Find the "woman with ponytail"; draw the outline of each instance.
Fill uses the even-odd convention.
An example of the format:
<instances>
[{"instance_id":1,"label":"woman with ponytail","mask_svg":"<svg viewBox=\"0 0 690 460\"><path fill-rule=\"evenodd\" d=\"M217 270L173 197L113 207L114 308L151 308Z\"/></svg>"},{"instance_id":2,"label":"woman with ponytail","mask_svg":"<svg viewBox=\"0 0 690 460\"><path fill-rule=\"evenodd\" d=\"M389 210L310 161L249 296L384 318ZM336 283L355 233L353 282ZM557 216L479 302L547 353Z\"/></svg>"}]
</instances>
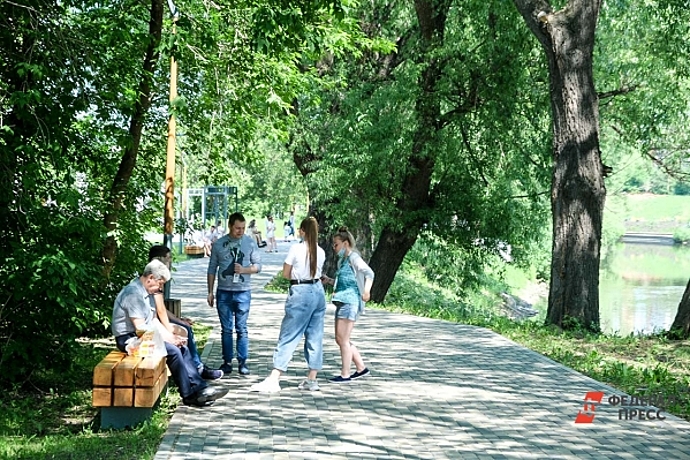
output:
<instances>
[{"instance_id":1,"label":"woman with ponytail","mask_svg":"<svg viewBox=\"0 0 690 460\"><path fill-rule=\"evenodd\" d=\"M335 286L331 301L336 306L335 319L335 330L336 342L340 349L342 363L341 374L328 380L333 383L348 383L353 380L369 375L370 371L365 365L358 349L350 340L355 323L364 310L365 302L370 300L370 292L374 278L374 272L356 251L354 238L345 226L339 228L333 238L333 247L338 259L335 279L323 277L322 282ZM354 362L357 370L351 374L351 366Z\"/></svg>"},{"instance_id":2,"label":"woman with ponytail","mask_svg":"<svg viewBox=\"0 0 690 460\"><path fill-rule=\"evenodd\" d=\"M282 321L277 345L273 357L273 369L267 378L251 387L249 391L264 393L275 393L281 390L279 382L282 375L286 370L296 347L304 336L305 340L304 353L309 370L306 379L297 386L301 390L316 391L320 389L316 379L318 371L322 369L324 320L326 308L325 292L320 280L326 253L317 245L318 233L318 223L312 216L302 221L298 231L302 241L291 246L284 262L282 276L291 282L285 305L285 314Z\"/></svg>"}]
</instances>

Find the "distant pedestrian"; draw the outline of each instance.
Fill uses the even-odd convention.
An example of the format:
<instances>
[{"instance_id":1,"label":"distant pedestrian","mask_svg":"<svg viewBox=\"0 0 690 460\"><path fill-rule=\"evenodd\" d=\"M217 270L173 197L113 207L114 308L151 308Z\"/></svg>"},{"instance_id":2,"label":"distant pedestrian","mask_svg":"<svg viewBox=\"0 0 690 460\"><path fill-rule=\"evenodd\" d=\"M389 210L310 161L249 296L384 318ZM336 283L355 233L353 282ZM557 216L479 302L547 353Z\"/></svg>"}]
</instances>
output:
<instances>
[{"instance_id":1,"label":"distant pedestrian","mask_svg":"<svg viewBox=\"0 0 690 460\"><path fill-rule=\"evenodd\" d=\"M251 387L250 392L273 393L281 391L279 382L282 374L286 372L295 349L304 335L304 355L309 368L307 378L298 385L299 390L318 391L317 372L322 369L324 321L326 306L325 293L320 278L323 265L325 261L325 252L317 245L318 233L318 224L315 218L311 217L302 221L299 232L302 242L291 246L285 259L282 273L283 277L290 280L290 288L285 304L285 313L282 321L277 345L273 355L273 369L267 378Z\"/></svg>"},{"instance_id":2,"label":"distant pedestrian","mask_svg":"<svg viewBox=\"0 0 690 460\"><path fill-rule=\"evenodd\" d=\"M290 240L291 236L291 232L292 230L289 224L289 221L286 221L285 220L283 229L284 233L284 241L287 242Z\"/></svg>"},{"instance_id":3,"label":"distant pedestrian","mask_svg":"<svg viewBox=\"0 0 690 460\"><path fill-rule=\"evenodd\" d=\"M263 240L261 232L262 231L259 231L256 225L256 221L257 220L253 219L249 222L248 229L249 235L253 237L254 238L256 242L258 247L263 247L267 245L263 243Z\"/></svg>"},{"instance_id":4,"label":"distant pedestrian","mask_svg":"<svg viewBox=\"0 0 690 460\"><path fill-rule=\"evenodd\" d=\"M204 244L205 256L210 257L211 249L213 243L217 240L218 236L216 233L216 227L212 225L209 231L205 234L204 239Z\"/></svg>"},{"instance_id":5,"label":"distant pedestrian","mask_svg":"<svg viewBox=\"0 0 690 460\"><path fill-rule=\"evenodd\" d=\"M295 237L295 218L294 211L291 211L290 214L288 221L291 229L291 236Z\"/></svg>"},{"instance_id":6,"label":"distant pedestrian","mask_svg":"<svg viewBox=\"0 0 690 460\"><path fill-rule=\"evenodd\" d=\"M277 248L276 237L275 239L276 226L272 216L268 216L266 224L266 233L267 243L268 243L266 252L278 252Z\"/></svg>"},{"instance_id":7,"label":"distant pedestrian","mask_svg":"<svg viewBox=\"0 0 690 460\"><path fill-rule=\"evenodd\" d=\"M218 240L213 244L207 272L208 304L213 307L217 297L217 308L221 327L222 351L224 362L220 369L227 376L233 371L232 362L234 353L233 340L233 325L237 336L237 354L239 374L248 375L250 371L246 363L248 358L249 344L247 325L251 300L250 275L261 272L261 260L259 250L253 237L245 235L246 220L242 214L234 213L228 219L229 233ZM213 291L217 274L218 282L215 298Z\"/></svg>"},{"instance_id":8,"label":"distant pedestrian","mask_svg":"<svg viewBox=\"0 0 690 460\"><path fill-rule=\"evenodd\" d=\"M336 306L335 319L335 330L336 342L340 349L342 365L340 375L328 380L333 383L346 383L369 374L369 370L365 365L358 349L350 340L355 323L364 309L364 303L370 299L370 292L374 277L374 273L369 266L355 250L354 238L345 226L339 228L333 239L333 246L338 258L335 279L324 276L322 279L324 283L334 285L334 291L331 301ZM353 362L356 367L355 373L351 374L351 366Z\"/></svg>"}]
</instances>

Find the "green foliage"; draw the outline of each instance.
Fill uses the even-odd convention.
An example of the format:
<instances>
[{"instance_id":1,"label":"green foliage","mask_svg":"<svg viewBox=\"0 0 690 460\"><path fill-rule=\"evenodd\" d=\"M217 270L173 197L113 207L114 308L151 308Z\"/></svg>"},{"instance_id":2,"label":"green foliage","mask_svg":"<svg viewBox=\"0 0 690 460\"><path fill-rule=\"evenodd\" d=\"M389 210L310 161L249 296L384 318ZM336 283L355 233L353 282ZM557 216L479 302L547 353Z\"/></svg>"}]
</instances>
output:
<instances>
[{"instance_id":1,"label":"green foliage","mask_svg":"<svg viewBox=\"0 0 690 460\"><path fill-rule=\"evenodd\" d=\"M454 257L452 264L465 264L467 275L502 244L514 246L516 259L526 259L547 220L546 193L549 171L549 144L547 103L548 86L543 74L532 75L522 64L534 60L534 43L526 39L527 33L515 20L516 12L505 2L477 2L466 8L449 10L444 39L430 55L423 58L416 15L410 4L373 4L356 12L370 38L397 41L396 52L351 54L313 65L334 83L314 89L299 99L299 112L291 149L306 176L306 180L313 206L327 214L328 222L343 223L356 230L368 229L375 240L383 229L417 234L423 231L441 237L433 243L450 255L455 247L469 258ZM439 120L420 128L424 115L419 109L424 99L420 94L429 62L438 63L439 78L432 97L438 98ZM426 163L433 169L429 188L415 207L406 180ZM441 260L436 270L443 270Z\"/></svg>"},{"instance_id":2,"label":"green foliage","mask_svg":"<svg viewBox=\"0 0 690 460\"><path fill-rule=\"evenodd\" d=\"M613 167L614 175L606 181L610 192L633 192L674 193L680 182L668 174L687 178L688 123L688 78L690 74L690 62L685 51L690 31L689 11L685 3L672 0L648 1L629 0L621 2L603 3L597 30L597 42L594 59L595 80L599 94L603 96L600 101L602 155L605 163Z\"/></svg>"},{"instance_id":3,"label":"green foliage","mask_svg":"<svg viewBox=\"0 0 690 460\"><path fill-rule=\"evenodd\" d=\"M141 237L151 226L153 213L160 213L160 206L151 203L161 178L152 169L162 163L152 155L152 142L145 141L139 152L145 167L135 171L124 200L125 211L113 235L124 249L110 279L104 280L100 255L106 235L102 222L108 193L123 150L130 142L127 121L136 100L141 73L141 56L148 39L148 24L139 20L149 12L145 4L125 1L117 5L34 2L33 8L9 2L0 3L0 47L3 65L0 69L0 151L0 218L3 222L0 273L0 340L1 388L24 384L43 371L71 369L76 338L86 334L106 334L115 292L141 268L147 246Z\"/></svg>"},{"instance_id":4,"label":"green foliage","mask_svg":"<svg viewBox=\"0 0 690 460\"><path fill-rule=\"evenodd\" d=\"M385 302L386 308L392 308L421 316L438 318L456 321L467 321L473 318L494 318L497 314L498 297L485 291L485 286L494 282L490 277L481 275L471 275L469 280L464 279L468 276L467 267L459 266L448 267L445 271L445 276L455 282L439 283L438 273L433 270L438 267L428 265L428 245L423 240L418 242L408 254L392 285ZM481 283L475 278L482 277Z\"/></svg>"},{"instance_id":5,"label":"green foliage","mask_svg":"<svg viewBox=\"0 0 690 460\"><path fill-rule=\"evenodd\" d=\"M255 163L244 167L249 178L242 188L242 208L245 213L263 217L273 214L278 230L278 234L282 233L283 222L289 218L290 211L296 208L306 210L306 189L299 173L296 168L293 160L281 146L278 139L271 139L268 134L260 133L257 137L256 144L262 153L262 158Z\"/></svg>"},{"instance_id":6,"label":"green foliage","mask_svg":"<svg viewBox=\"0 0 690 460\"><path fill-rule=\"evenodd\" d=\"M73 363L69 368L40 371L34 377L31 391L20 391L16 389L4 392L0 400L0 458L31 459L69 459L73 460L106 459L152 459L167 428L168 420L178 398L172 390L154 413L152 420L132 430L127 431L115 430L100 431L97 410L91 406L91 386L93 367L99 362L112 346L111 341L100 345L88 342L74 343Z\"/></svg>"},{"instance_id":7,"label":"green foliage","mask_svg":"<svg viewBox=\"0 0 690 460\"><path fill-rule=\"evenodd\" d=\"M686 244L690 243L690 228L685 227L687 228L678 229L674 232L673 236L674 242L682 244Z\"/></svg>"},{"instance_id":8,"label":"green foliage","mask_svg":"<svg viewBox=\"0 0 690 460\"><path fill-rule=\"evenodd\" d=\"M265 287L268 291L275 292L284 293L288 291L290 286L289 279L283 278L282 273L277 273Z\"/></svg>"}]
</instances>

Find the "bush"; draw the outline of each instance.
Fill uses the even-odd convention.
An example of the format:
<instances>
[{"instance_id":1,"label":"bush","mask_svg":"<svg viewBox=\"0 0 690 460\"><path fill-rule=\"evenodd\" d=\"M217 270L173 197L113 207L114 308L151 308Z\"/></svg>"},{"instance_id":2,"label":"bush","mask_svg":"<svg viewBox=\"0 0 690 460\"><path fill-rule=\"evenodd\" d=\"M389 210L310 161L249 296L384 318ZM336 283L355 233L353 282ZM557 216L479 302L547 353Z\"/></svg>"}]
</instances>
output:
<instances>
[{"instance_id":1,"label":"bush","mask_svg":"<svg viewBox=\"0 0 690 460\"><path fill-rule=\"evenodd\" d=\"M118 267L113 271L110 280L105 280L100 259L104 233L100 217L83 210L79 213L71 213L65 208L46 206L31 210L29 222L40 223L26 225L19 243L12 242L1 251L4 262L0 266L0 294L3 298L0 313L0 367L4 370L0 375L0 389L29 381L34 372L57 370L64 372L70 371L77 338L85 335L102 336L109 334L109 325L114 297L121 287L132 278L134 270L145 260L147 244L136 234L137 230L121 233L121 246L128 249L121 251Z\"/></svg>"},{"instance_id":2,"label":"bush","mask_svg":"<svg viewBox=\"0 0 690 460\"><path fill-rule=\"evenodd\" d=\"M687 228L682 228L674 230L673 238L676 243L682 244L686 244L690 243L690 228L686 227Z\"/></svg>"}]
</instances>

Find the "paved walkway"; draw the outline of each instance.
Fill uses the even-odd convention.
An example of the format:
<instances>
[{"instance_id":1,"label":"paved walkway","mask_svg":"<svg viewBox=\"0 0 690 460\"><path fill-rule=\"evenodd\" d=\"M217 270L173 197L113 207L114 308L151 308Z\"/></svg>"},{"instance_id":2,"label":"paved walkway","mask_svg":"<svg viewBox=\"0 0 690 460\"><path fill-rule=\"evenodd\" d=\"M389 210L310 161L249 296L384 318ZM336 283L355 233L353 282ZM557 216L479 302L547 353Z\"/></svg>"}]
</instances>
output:
<instances>
[{"instance_id":1,"label":"paved walkway","mask_svg":"<svg viewBox=\"0 0 690 460\"><path fill-rule=\"evenodd\" d=\"M307 370L300 346L282 383L283 392L270 395L248 393L248 387L268 375L281 321L285 295L266 292L260 289L280 268L289 243L279 243L279 254L264 254L264 272L257 277L249 324L251 377L240 377L236 372L216 384L228 386L229 394L209 408L178 407L154 459L610 459L690 459L690 423L663 413L665 420L619 420L619 408L606 403L610 396L623 394L514 343L486 329L370 309L357 324L353 336L373 374L350 384L328 384L325 379L338 373L340 360L332 329L333 306L328 307L326 323L324 369L320 376L321 392L301 392L296 388ZM205 362L215 367L221 364L219 325L215 311L205 304L207 258L177 264L171 296L182 299L182 314L215 327L202 356ZM573 423L588 390L606 393L592 424Z\"/></svg>"}]
</instances>

